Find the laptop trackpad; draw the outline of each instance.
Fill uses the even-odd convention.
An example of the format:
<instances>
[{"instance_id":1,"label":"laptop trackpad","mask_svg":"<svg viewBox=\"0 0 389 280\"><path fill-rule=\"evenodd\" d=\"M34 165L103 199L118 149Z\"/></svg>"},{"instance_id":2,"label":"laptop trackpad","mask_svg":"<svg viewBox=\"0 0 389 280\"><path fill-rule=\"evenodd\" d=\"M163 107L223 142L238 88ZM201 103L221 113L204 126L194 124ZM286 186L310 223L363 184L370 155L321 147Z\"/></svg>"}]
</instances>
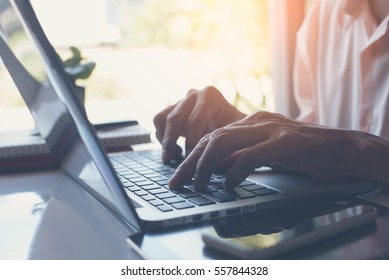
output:
<instances>
[{"instance_id":1,"label":"laptop trackpad","mask_svg":"<svg viewBox=\"0 0 389 280\"><path fill-rule=\"evenodd\" d=\"M389 208L389 193L385 193L379 190L377 190L375 191L367 194L359 195L358 197L363 199L364 200L374 204L380 206L387 208Z\"/></svg>"}]
</instances>

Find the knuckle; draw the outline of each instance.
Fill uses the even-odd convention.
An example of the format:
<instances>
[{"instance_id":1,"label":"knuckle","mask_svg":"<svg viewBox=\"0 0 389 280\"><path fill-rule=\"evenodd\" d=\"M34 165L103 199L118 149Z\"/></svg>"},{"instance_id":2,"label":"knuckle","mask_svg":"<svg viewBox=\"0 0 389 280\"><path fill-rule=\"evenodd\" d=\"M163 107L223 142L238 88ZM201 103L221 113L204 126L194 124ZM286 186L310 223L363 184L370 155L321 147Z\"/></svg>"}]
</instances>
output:
<instances>
[{"instance_id":1,"label":"knuckle","mask_svg":"<svg viewBox=\"0 0 389 280\"><path fill-rule=\"evenodd\" d=\"M279 113L272 113L273 116L279 119L285 119L287 118L283 115Z\"/></svg>"},{"instance_id":2,"label":"knuckle","mask_svg":"<svg viewBox=\"0 0 389 280\"><path fill-rule=\"evenodd\" d=\"M273 113L265 111L259 111L250 115L249 118L252 119L256 120L263 123L266 122L272 122L273 124L278 123L282 123L287 122L288 119L284 116L280 114L276 113Z\"/></svg>"},{"instance_id":3,"label":"knuckle","mask_svg":"<svg viewBox=\"0 0 389 280\"><path fill-rule=\"evenodd\" d=\"M209 97L214 97L218 96L219 92L214 86L208 86L204 88L203 91L204 94Z\"/></svg>"},{"instance_id":4,"label":"knuckle","mask_svg":"<svg viewBox=\"0 0 389 280\"><path fill-rule=\"evenodd\" d=\"M194 95L198 94L199 91L195 89L190 89L189 91L188 89L187 96L188 97L190 97Z\"/></svg>"},{"instance_id":5,"label":"knuckle","mask_svg":"<svg viewBox=\"0 0 389 280\"><path fill-rule=\"evenodd\" d=\"M163 119L162 113L160 113L156 114L153 118L153 123L156 127L160 125L162 122L162 117Z\"/></svg>"},{"instance_id":6,"label":"knuckle","mask_svg":"<svg viewBox=\"0 0 389 280\"><path fill-rule=\"evenodd\" d=\"M207 143L208 143L211 136L211 133L204 135L201 139L200 138L199 145L207 145Z\"/></svg>"},{"instance_id":7,"label":"knuckle","mask_svg":"<svg viewBox=\"0 0 389 280\"><path fill-rule=\"evenodd\" d=\"M203 95L207 98L215 98L219 97L220 93L214 86L209 86L205 87L202 91Z\"/></svg>"},{"instance_id":8,"label":"knuckle","mask_svg":"<svg viewBox=\"0 0 389 280\"><path fill-rule=\"evenodd\" d=\"M230 133L229 129L225 128L218 128L212 133L210 137L210 141L219 143L222 142L223 142L229 137Z\"/></svg>"},{"instance_id":9,"label":"knuckle","mask_svg":"<svg viewBox=\"0 0 389 280\"><path fill-rule=\"evenodd\" d=\"M168 114L167 119L166 117L167 122L171 123L173 124L178 122L181 118L179 113L177 112L170 112L172 113Z\"/></svg>"},{"instance_id":10,"label":"knuckle","mask_svg":"<svg viewBox=\"0 0 389 280\"><path fill-rule=\"evenodd\" d=\"M212 93L219 91L213 86L207 86L202 90L205 92L214 92Z\"/></svg>"},{"instance_id":11,"label":"knuckle","mask_svg":"<svg viewBox=\"0 0 389 280\"><path fill-rule=\"evenodd\" d=\"M202 116L201 114L196 112L192 112L188 118L187 122L189 127L195 127L200 123L204 121Z\"/></svg>"},{"instance_id":12,"label":"knuckle","mask_svg":"<svg viewBox=\"0 0 389 280\"><path fill-rule=\"evenodd\" d=\"M254 117L257 118L261 120L265 120L272 119L273 115L272 113L265 111L259 111L251 115L250 116L250 117Z\"/></svg>"}]
</instances>

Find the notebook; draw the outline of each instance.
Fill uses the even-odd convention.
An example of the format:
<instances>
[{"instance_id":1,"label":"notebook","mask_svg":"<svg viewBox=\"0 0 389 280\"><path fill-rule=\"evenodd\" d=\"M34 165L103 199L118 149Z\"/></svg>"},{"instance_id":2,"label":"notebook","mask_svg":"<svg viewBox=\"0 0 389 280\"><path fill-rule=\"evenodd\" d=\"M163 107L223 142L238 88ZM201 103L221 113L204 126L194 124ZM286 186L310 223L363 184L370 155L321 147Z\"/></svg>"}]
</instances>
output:
<instances>
[{"instance_id":1,"label":"notebook","mask_svg":"<svg viewBox=\"0 0 389 280\"><path fill-rule=\"evenodd\" d=\"M5 159L50 154L50 150L46 144L45 140L41 136L34 128L30 130L20 130L0 132L0 160ZM142 126L136 124L131 126L114 129L97 130L97 134L102 143L103 147L107 150L113 150L118 149L128 150L131 145L143 144L151 142L150 132Z\"/></svg>"},{"instance_id":2,"label":"notebook","mask_svg":"<svg viewBox=\"0 0 389 280\"><path fill-rule=\"evenodd\" d=\"M0 17L1 27L0 54L8 70L34 117L37 126L56 160L64 171L92 194L135 233L154 228L162 228L227 217L298 202L304 200L309 200L368 192L377 188L375 182L346 180L340 181L319 181L308 177L288 174L278 174L271 171L256 172L231 192L226 193L221 187L223 176L215 175L210 182L206 192L195 193L189 181L184 192L173 192L166 187L167 180L174 170L174 166L164 166L160 161L159 151L146 151L106 154L103 150L100 142L81 105L74 94L73 86L63 69L58 56L46 37L28 0L1 0L1 13ZM24 60L26 54L30 61L34 56L34 68ZM151 197L155 195L159 195L158 200ZM22 48L16 47L21 40L21 44ZM138 105L146 107L147 103ZM141 181L136 180L141 177Z\"/></svg>"},{"instance_id":3,"label":"notebook","mask_svg":"<svg viewBox=\"0 0 389 280\"><path fill-rule=\"evenodd\" d=\"M20 130L1 132L0 135L0 174L8 173L21 172L36 170L44 170L58 168L57 161L52 157L51 152L45 141L35 128L30 130ZM139 124L113 129L98 129L97 134L103 146L106 151L118 151L131 150L133 145L150 143L150 132ZM94 124L95 127L105 127L113 123Z\"/></svg>"}]
</instances>

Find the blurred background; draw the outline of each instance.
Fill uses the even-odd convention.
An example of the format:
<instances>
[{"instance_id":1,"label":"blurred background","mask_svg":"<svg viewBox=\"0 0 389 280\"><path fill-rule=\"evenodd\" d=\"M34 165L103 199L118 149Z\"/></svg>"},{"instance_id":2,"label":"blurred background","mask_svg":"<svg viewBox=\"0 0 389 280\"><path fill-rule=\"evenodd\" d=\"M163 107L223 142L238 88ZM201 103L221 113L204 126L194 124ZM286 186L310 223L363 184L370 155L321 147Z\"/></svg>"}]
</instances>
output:
<instances>
[{"instance_id":1,"label":"blurred background","mask_svg":"<svg viewBox=\"0 0 389 280\"><path fill-rule=\"evenodd\" d=\"M137 119L146 127L153 131L152 120L153 115L165 107L178 101L192 88L202 88L208 85L215 85L231 103L248 113L260 109L273 111L275 102L270 67L271 51L269 35L269 0L74 0L31 0L43 27L60 56L65 59L71 55L69 48L73 46L77 47L86 61L94 61L96 66L90 77L76 83L86 87L86 106L89 118L94 122L132 118ZM4 66L0 65L0 130L34 128L33 122Z\"/></svg>"}]
</instances>

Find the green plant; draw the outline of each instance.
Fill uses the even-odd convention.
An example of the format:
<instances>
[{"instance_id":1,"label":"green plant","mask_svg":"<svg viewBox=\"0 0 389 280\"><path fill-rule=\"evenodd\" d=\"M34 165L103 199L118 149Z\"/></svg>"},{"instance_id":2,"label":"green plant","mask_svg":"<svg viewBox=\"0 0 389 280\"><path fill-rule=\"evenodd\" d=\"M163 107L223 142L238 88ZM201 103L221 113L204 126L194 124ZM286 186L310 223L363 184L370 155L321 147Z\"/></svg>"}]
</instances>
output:
<instances>
[{"instance_id":1,"label":"green plant","mask_svg":"<svg viewBox=\"0 0 389 280\"><path fill-rule=\"evenodd\" d=\"M71 50L72 55L71 57L63 61L63 65L66 72L71 78L72 79L74 83L79 79L86 79L90 76L94 69L96 65L96 63L92 61L88 61L84 62L84 56L83 58L79 49L75 47L70 47L70 52Z\"/></svg>"}]
</instances>

